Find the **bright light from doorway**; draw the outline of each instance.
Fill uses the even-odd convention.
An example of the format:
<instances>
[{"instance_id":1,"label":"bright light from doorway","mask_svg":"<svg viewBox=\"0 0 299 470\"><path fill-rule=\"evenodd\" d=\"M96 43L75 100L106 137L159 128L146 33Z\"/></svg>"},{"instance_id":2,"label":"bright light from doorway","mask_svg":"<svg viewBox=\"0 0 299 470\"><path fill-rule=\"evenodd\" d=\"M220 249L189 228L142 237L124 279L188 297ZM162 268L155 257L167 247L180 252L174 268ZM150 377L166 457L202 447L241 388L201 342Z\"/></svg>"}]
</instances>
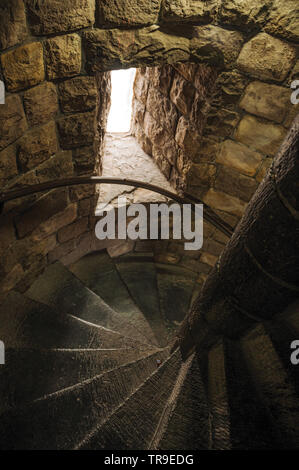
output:
<instances>
[{"instance_id":1,"label":"bright light from doorway","mask_svg":"<svg viewBox=\"0 0 299 470\"><path fill-rule=\"evenodd\" d=\"M111 106L108 118L107 127L107 132L113 133L120 132L129 132L131 125L132 108L133 90L133 86L136 70L134 67L126 70L122 70L112 71L111 74L112 89L111 94Z\"/></svg>"}]
</instances>

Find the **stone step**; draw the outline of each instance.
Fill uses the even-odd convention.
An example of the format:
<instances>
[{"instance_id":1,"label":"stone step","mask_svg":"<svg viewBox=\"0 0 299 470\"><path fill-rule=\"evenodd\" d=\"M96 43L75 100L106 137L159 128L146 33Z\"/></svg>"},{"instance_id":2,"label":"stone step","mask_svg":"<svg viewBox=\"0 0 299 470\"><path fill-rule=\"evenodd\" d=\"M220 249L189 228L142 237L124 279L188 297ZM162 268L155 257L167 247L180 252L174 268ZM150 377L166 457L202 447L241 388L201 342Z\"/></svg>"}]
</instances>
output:
<instances>
[{"instance_id":1,"label":"stone step","mask_svg":"<svg viewBox=\"0 0 299 470\"><path fill-rule=\"evenodd\" d=\"M278 442L280 449L292 449L299 447L299 403L295 388L284 366L284 365L263 325L259 325L241 340L241 346L251 378L253 384L258 394L260 400L266 409Z\"/></svg>"},{"instance_id":2,"label":"stone step","mask_svg":"<svg viewBox=\"0 0 299 470\"><path fill-rule=\"evenodd\" d=\"M148 342L144 335L133 324L129 322L121 315L116 312L100 297L83 284L77 277L64 266L61 263L57 262L47 268L41 276L37 279L26 293L29 298L49 305L62 312L66 312L82 319L115 331L144 342Z\"/></svg>"},{"instance_id":3,"label":"stone step","mask_svg":"<svg viewBox=\"0 0 299 470\"><path fill-rule=\"evenodd\" d=\"M257 393L252 383L250 375L238 341L225 340L225 365L230 417L230 434L232 449L241 450L261 450L279 448L279 444L273 431L271 422L266 410Z\"/></svg>"},{"instance_id":4,"label":"stone step","mask_svg":"<svg viewBox=\"0 0 299 470\"><path fill-rule=\"evenodd\" d=\"M7 411L1 415L0 426L0 448L11 450L25 449L30 450L54 450L69 449L75 446L99 421L103 420L131 394L156 369L156 359L164 356L162 351L103 373L92 378L45 396L23 407ZM168 355L168 350L163 353Z\"/></svg>"},{"instance_id":5,"label":"stone step","mask_svg":"<svg viewBox=\"0 0 299 470\"><path fill-rule=\"evenodd\" d=\"M195 284L197 278L197 274L187 269L174 265L168 265L160 263L156 263L157 275L157 282L159 293L161 311L168 326L169 332L169 336L172 337L175 331L183 320L189 309L191 302Z\"/></svg>"},{"instance_id":6,"label":"stone step","mask_svg":"<svg viewBox=\"0 0 299 470\"><path fill-rule=\"evenodd\" d=\"M157 283L157 276L156 269L152 253L132 253L120 257L114 260L117 269L131 296L136 304L143 313L147 321L150 325L160 345L167 345L167 332L165 328L163 315L162 317L160 313L160 308L159 293Z\"/></svg>"},{"instance_id":7,"label":"stone step","mask_svg":"<svg viewBox=\"0 0 299 470\"><path fill-rule=\"evenodd\" d=\"M211 430L209 408L205 391L201 376L197 355L193 355L185 362L190 361L185 373L178 376L177 382L182 379L182 384L178 384L179 388L177 397L174 397L174 402L166 428L160 439L154 447L150 445L150 449L169 450L203 450L209 449L211 442Z\"/></svg>"},{"instance_id":8,"label":"stone step","mask_svg":"<svg viewBox=\"0 0 299 470\"><path fill-rule=\"evenodd\" d=\"M223 342L220 342L212 347L209 352L208 357L208 396L210 411L212 442L211 448L214 450L227 450L231 449L230 422L230 417L228 396L226 370L225 367L225 351Z\"/></svg>"},{"instance_id":9,"label":"stone step","mask_svg":"<svg viewBox=\"0 0 299 470\"><path fill-rule=\"evenodd\" d=\"M109 369L113 369L123 364L139 359L144 356L148 352L135 349L58 349L41 350L37 349L7 349L5 354L6 360L5 367L0 368L0 414L7 409L23 405L44 396L73 385L95 376Z\"/></svg>"},{"instance_id":10,"label":"stone step","mask_svg":"<svg viewBox=\"0 0 299 470\"><path fill-rule=\"evenodd\" d=\"M11 291L4 302L0 305L1 322L0 327L0 336L6 347L7 348L28 348L33 349L72 348L86 349L103 348L127 348L148 349L149 346L132 339L121 334L87 322L65 313L58 312L44 304L34 301L26 297L19 293Z\"/></svg>"},{"instance_id":11,"label":"stone step","mask_svg":"<svg viewBox=\"0 0 299 470\"><path fill-rule=\"evenodd\" d=\"M147 449L154 433L165 405L175 383L181 364L181 359L180 352L177 350L155 371L150 375L144 383L138 388L117 408L87 436L76 448L82 450L86 449L97 450L101 449L110 450L116 449L120 450L139 449Z\"/></svg>"},{"instance_id":12,"label":"stone step","mask_svg":"<svg viewBox=\"0 0 299 470\"><path fill-rule=\"evenodd\" d=\"M105 250L100 252L95 252L85 256L69 267L70 271L79 279L91 290L99 296L116 312L121 315L124 321L133 324L135 329L146 338L149 343L157 344L154 334L148 322L143 314L133 300L127 288L123 282L112 260Z\"/></svg>"}]
</instances>

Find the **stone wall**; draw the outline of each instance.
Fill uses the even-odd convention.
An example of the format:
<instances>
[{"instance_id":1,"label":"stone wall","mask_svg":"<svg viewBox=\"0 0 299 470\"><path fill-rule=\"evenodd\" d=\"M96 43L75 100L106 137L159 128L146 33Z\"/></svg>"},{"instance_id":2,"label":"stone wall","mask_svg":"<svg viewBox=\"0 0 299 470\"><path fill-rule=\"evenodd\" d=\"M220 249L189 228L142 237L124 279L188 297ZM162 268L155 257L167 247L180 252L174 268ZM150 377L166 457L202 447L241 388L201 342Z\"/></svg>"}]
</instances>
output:
<instances>
[{"instance_id":1,"label":"stone wall","mask_svg":"<svg viewBox=\"0 0 299 470\"><path fill-rule=\"evenodd\" d=\"M286 107L286 88L299 72L296 51L298 40L297 0L288 0L282 3L278 0L252 1L250 11L245 0L129 0L63 0L0 0L0 77L6 85L6 104L0 106L0 179L2 188L7 189L76 174L88 174L101 169L95 146L100 148L108 102L109 76L96 74L119 68L166 65L181 62L206 63L218 72L216 90L193 166L194 177L192 187L198 189L207 177L209 189L204 195L206 202L227 214L239 217L246 202L239 203L241 179L255 177L260 180L269 161L265 156L272 157L291 120ZM23 289L44 266L77 248L81 236L90 231L91 200L95 189L77 188L72 190L61 189L27 200L6 204L1 219L1 290L6 291L14 287ZM239 168L242 158L258 163L256 170ZM187 142L187 128L182 125L179 143ZM230 194L225 193L224 182L233 177ZM268 97L265 104L264 91L261 87L266 87Z\"/></svg>"}]
</instances>

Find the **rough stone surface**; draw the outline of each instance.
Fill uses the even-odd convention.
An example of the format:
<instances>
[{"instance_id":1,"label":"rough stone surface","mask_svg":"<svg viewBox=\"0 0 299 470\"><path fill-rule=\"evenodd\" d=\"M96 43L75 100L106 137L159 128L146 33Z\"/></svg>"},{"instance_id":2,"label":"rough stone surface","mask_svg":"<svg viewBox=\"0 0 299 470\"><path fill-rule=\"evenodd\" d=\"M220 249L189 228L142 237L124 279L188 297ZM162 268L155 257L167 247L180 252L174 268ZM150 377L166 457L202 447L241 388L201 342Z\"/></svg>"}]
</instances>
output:
<instances>
[{"instance_id":1,"label":"rough stone surface","mask_svg":"<svg viewBox=\"0 0 299 470\"><path fill-rule=\"evenodd\" d=\"M297 0L284 0L283 3L278 0L274 0L274 2L269 16L267 20L267 24L265 26L265 31L275 36L279 36L286 39L290 41L299 42L299 9Z\"/></svg>"},{"instance_id":2,"label":"rough stone surface","mask_svg":"<svg viewBox=\"0 0 299 470\"><path fill-rule=\"evenodd\" d=\"M36 174L37 182L40 183L70 176L73 176L73 170L72 151L60 151L53 156L49 158L36 169Z\"/></svg>"},{"instance_id":3,"label":"rough stone surface","mask_svg":"<svg viewBox=\"0 0 299 470\"><path fill-rule=\"evenodd\" d=\"M207 1L189 0L162 0L162 9L161 13L162 21L166 22L177 23L187 22L188 23L206 23L210 22L213 18L216 12L217 5L217 1L205 2Z\"/></svg>"},{"instance_id":4,"label":"rough stone surface","mask_svg":"<svg viewBox=\"0 0 299 470\"><path fill-rule=\"evenodd\" d=\"M22 0L10 0L9 2L6 0L0 0L0 50L3 49L3 50L16 45L25 39L27 35L26 20L25 12L23 2Z\"/></svg>"},{"instance_id":5,"label":"rough stone surface","mask_svg":"<svg viewBox=\"0 0 299 470\"><path fill-rule=\"evenodd\" d=\"M260 33L244 45L238 58L237 63L240 70L262 80L273 80L278 82L282 82L285 79L294 63L296 55L294 47L284 42L265 33Z\"/></svg>"},{"instance_id":6,"label":"rough stone surface","mask_svg":"<svg viewBox=\"0 0 299 470\"><path fill-rule=\"evenodd\" d=\"M115 29L107 30L95 30L84 33L86 54L89 68L94 71L101 71L118 69L124 67L128 67L152 65L159 63L172 63L180 61L186 61L190 58L189 49L189 40L183 37L179 37L161 32L156 26L152 26L138 30L119 30Z\"/></svg>"},{"instance_id":7,"label":"rough stone surface","mask_svg":"<svg viewBox=\"0 0 299 470\"><path fill-rule=\"evenodd\" d=\"M208 205L213 208L239 216L242 216L244 212L246 207L246 203L236 198L225 193L218 191L213 190L215 189L210 189L207 193L203 198L204 202Z\"/></svg>"},{"instance_id":8,"label":"rough stone surface","mask_svg":"<svg viewBox=\"0 0 299 470\"><path fill-rule=\"evenodd\" d=\"M274 85L270 85L256 81L249 84L239 105L248 112L255 115L280 123L283 121L290 105L290 89L285 88Z\"/></svg>"},{"instance_id":9,"label":"rough stone surface","mask_svg":"<svg viewBox=\"0 0 299 470\"><path fill-rule=\"evenodd\" d=\"M65 32L87 27L92 26L94 21L95 0L46 0L42 1L30 0L25 0L27 8L29 21L33 34L38 35L43 35L61 32Z\"/></svg>"},{"instance_id":10,"label":"rough stone surface","mask_svg":"<svg viewBox=\"0 0 299 470\"><path fill-rule=\"evenodd\" d=\"M248 29L254 29L259 28L265 23L269 9L272 3L272 0L265 0L262 2L259 0L250 0L250 6L246 1L242 0L223 0L220 10L220 21L226 24L231 25Z\"/></svg>"},{"instance_id":11,"label":"rough stone surface","mask_svg":"<svg viewBox=\"0 0 299 470\"><path fill-rule=\"evenodd\" d=\"M58 242L63 243L72 239L76 238L83 233L88 230L88 217L84 217L82 218L77 220L73 223L67 226L60 229L58 233Z\"/></svg>"},{"instance_id":12,"label":"rough stone surface","mask_svg":"<svg viewBox=\"0 0 299 470\"><path fill-rule=\"evenodd\" d=\"M50 39L45 42L45 47L46 69L48 78L52 80L69 77L79 74L81 70L81 37L77 34L67 34L69 35L60 36Z\"/></svg>"},{"instance_id":13,"label":"rough stone surface","mask_svg":"<svg viewBox=\"0 0 299 470\"><path fill-rule=\"evenodd\" d=\"M252 116L246 115L240 123L236 133L236 139L246 145L267 155L274 156L286 134L286 130L281 126L263 122Z\"/></svg>"},{"instance_id":14,"label":"rough stone surface","mask_svg":"<svg viewBox=\"0 0 299 470\"><path fill-rule=\"evenodd\" d=\"M196 185L203 186L201 185L209 186L213 185L215 179L216 171L216 166L211 164L204 163L200 164L192 165L190 170L188 174L188 185L193 186L198 186Z\"/></svg>"},{"instance_id":15,"label":"rough stone surface","mask_svg":"<svg viewBox=\"0 0 299 470\"><path fill-rule=\"evenodd\" d=\"M242 175L236 171L224 166L220 166L217 172L217 176L215 184L215 189L223 192L230 195L237 197L242 200L248 202L251 198L256 190L258 185L256 181L252 178L247 177Z\"/></svg>"},{"instance_id":16,"label":"rough stone surface","mask_svg":"<svg viewBox=\"0 0 299 470\"><path fill-rule=\"evenodd\" d=\"M14 146L11 146L0 152L0 187L4 187L13 177L17 176L18 172L18 170L16 160L16 151Z\"/></svg>"},{"instance_id":17,"label":"rough stone surface","mask_svg":"<svg viewBox=\"0 0 299 470\"><path fill-rule=\"evenodd\" d=\"M262 159L262 155L252 150L244 145L231 140L227 140L223 142L217 155L217 162L237 170L245 175L251 176L255 175L260 165Z\"/></svg>"},{"instance_id":18,"label":"rough stone surface","mask_svg":"<svg viewBox=\"0 0 299 470\"><path fill-rule=\"evenodd\" d=\"M95 165L95 151L93 146L88 146L90 147L83 147L78 149L74 149L73 152L73 157L76 173L79 175L88 174L93 173Z\"/></svg>"},{"instance_id":19,"label":"rough stone surface","mask_svg":"<svg viewBox=\"0 0 299 470\"><path fill-rule=\"evenodd\" d=\"M97 26L114 27L112 26L125 27L148 25L157 23L160 7L161 0L96 0L97 12Z\"/></svg>"},{"instance_id":20,"label":"rough stone surface","mask_svg":"<svg viewBox=\"0 0 299 470\"><path fill-rule=\"evenodd\" d=\"M172 101L176 106L182 114L187 114L191 112L193 102L195 93L195 89L190 82L186 81L180 74L176 74L174 78L170 93L170 97Z\"/></svg>"},{"instance_id":21,"label":"rough stone surface","mask_svg":"<svg viewBox=\"0 0 299 470\"><path fill-rule=\"evenodd\" d=\"M93 111L88 113L82 113L73 115L66 117L61 118L58 122L58 128L60 139L60 143L62 148L67 149L83 146L89 145L93 144L94 140L95 120L95 115Z\"/></svg>"},{"instance_id":22,"label":"rough stone surface","mask_svg":"<svg viewBox=\"0 0 299 470\"><path fill-rule=\"evenodd\" d=\"M96 83L94 77L76 77L72 79L65 81L59 85L60 98L61 108L64 113L88 111L94 109L96 105L97 95Z\"/></svg>"},{"instance_id":23,"label":"rough stone surface","mask_svg":"<svg viewBox=\"0 0 299 470\"><path fill-rule=\"evenodd\" d=\"M195 130L185 118L181 117L178 123L175 139L178 144L184 151L188 153L191 160L195 156L200 148L201 142L201 137L197 134Z\"/></svg>"},{"instance_id":24,"label":"rough stone surface","mask_svg":"<svg viewBox=\"0 0 299 470\"><path fill-rule=\"evenodd\" d=\"M24 94L24 106L27 118L30 124L33 126L42 124L54 118L58 110L58 104L57 93L55 85L49 82L45 82L38 86L28 90Z\"/></svg>"},{"instance_id":25,"label":"rough stone surface","mask_svg":"<svg viewBox=\"0 0 299 470\"><path fill-rule=\"evenodd\" d=\"M16 217L16 226L19 237L22 238L27 234L31 232L39 226L43 222L63 210L67 207L67 192L64 188L63 190L54 190L42 197L28 210L19 216Z\"/></svg>"},{"instance_id":26,"label":"rough stone surface","mask_svg":"<svg viewBox=\"0 0 299 470\"><path fill-rule=\"evenodd\" d=\"M211 50L214 50L217 55L218 52L218 57L222 58L225 64L229 64L233 62L237 59L243 43L243 38L242 34L236 31L230 31L216 26L210 25L208 26L200 26L194 28L194 37L191 41L190 48L191 46L191 54L199 59Z\"/></svg>"},{"instance_id":27,"label":"rough stone surface","mask_svg":"<svg viewBox=\"0 0 299 470\"><path fill-rule=\"evenodd\" d=\"M26 131L27 127L27 123L24 112L22 104L20 97L15 95L7 96L6 104L0 106L0 150L1 150L16 140Z\"/></svg>"},{"instance_id":28,"label":"rough stone surface","mask_svg":"<svg viewBox=\"0 0 299 470\"><path fill-rule=\"evenodd\" d=\"M1 56L1 60L2 66L7 88L10 91L18 91L36 85L44 80L45 77L43 55L43 49L42 44L38 42L27 44L16 49L6 53Z\"/></svg>"},{"instance_id":29,"label":"rough stone surface","mask_svg":"<svg viewBox=\"0 0 299 470\"><path fill-rule=\"evenodd\" d=\"M55 125L54 121L33 130L20 139L17 144L18 152L18 159L23 171L27 171L37 166L56 152L57 148L57 142Z\"/></svg>"}]
</instances>

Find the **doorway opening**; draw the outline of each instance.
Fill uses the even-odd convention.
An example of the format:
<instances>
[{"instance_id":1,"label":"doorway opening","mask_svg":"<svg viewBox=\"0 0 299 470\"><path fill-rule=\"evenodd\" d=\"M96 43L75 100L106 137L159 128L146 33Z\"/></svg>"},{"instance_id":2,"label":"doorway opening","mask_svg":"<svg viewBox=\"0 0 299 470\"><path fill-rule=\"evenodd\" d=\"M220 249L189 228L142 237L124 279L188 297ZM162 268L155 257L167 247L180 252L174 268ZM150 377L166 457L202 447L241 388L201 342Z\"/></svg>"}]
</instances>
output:
<instances>
[{"instance_id":1,"label":"doorway opening","mask_svg":"<svg viewBox=\"0 0 299 470\"><path fill-rule=\"evenodd\" d=\"M111 105L108 117L107 126L107 133L129 133L131 129L132 110L133 90L133 86L136 73L136 69L134 68L123 70L111 71Z\"/></svg>"}]
</instances>

